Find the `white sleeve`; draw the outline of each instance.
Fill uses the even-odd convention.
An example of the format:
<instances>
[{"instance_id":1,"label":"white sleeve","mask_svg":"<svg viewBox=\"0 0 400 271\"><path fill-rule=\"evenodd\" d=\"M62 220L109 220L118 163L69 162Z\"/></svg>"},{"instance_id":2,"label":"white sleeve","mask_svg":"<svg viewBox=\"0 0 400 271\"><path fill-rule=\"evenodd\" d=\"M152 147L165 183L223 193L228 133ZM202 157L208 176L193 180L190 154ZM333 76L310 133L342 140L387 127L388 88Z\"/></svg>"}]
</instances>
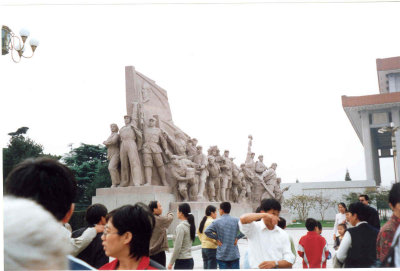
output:
<instances>
[{"instance_id":1,"label":"white sleeve","mask_svg":"<svg viewBox=\"0 0 400 271\"><path fill-rule=\"evenodd\" d=\"M239 223L238 221L240 231L249 238L251 238L252 237L255 230L256 229L256 225L254 221L250 223L246 224L242 224L240 220L239 219Z\"/></svg>"},{"instance_id":2,"label":"white sleeve","mask_svg":"<svg viewBox=\"0 0 400 271\"><path fill-rule=\"evenodd\" d=\"M70 237L70 242L72 249L71 256L76 256L88 246L96 236L97 234L96 229L93 227L89 227L83 232L81 236L74 238Z\"/></svg>"},{"instance_id":3,"label":"white sleeve","mask_svg":"<svg viewBox=\"0 0 400 271\"><path fill-rule=\"evenodd\" d=\"M284 246L283 247L283 259L292 264L294 264L295 260L295 256L292 251L291 249L291 245L289 236L286 232L282 232L285 233L285 238L283 241Z\"/></svg>"},{"instance_id":4,"label":"white sleeve","mask_svg":"<svg viewBox=\"0 0 400 271\"><path fill-rule=\"evenodd\" d=\"M336 214L335 217L335 221L333 231L336 236L337 234L338 220L338 214Z\"/></svg>"},{"instance_id":5,"label":"white sleeve","mask_svg":"<svg viewBox=\"0 0 400 271\"><path fill-rule=\"evenodd\" d=\"M346 260L348 251L351 247L352 240L349 232L346 232L341 242L338 251L337 249L336 255L337 259L342 263Z\"/></svg>"}]
</instances>

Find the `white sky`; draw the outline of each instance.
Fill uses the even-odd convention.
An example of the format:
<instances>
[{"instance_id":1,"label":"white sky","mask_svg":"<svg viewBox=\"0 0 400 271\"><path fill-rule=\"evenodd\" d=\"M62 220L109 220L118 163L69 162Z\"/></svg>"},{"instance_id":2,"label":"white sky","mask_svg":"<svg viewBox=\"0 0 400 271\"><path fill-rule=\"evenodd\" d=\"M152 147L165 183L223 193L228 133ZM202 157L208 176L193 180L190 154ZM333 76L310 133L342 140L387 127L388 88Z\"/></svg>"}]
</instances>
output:
<instances>
[{"instance_id":1,"label":"white sky","mask_svg":"<svg viewBox=\"0 0 400 271\"><path fill-rule=\"evenodd\" d=\"M33 36L41 41L33 59L24 59L18 64L13 63L9 55L0 57L0 110L1 122L0 145L5 148L9 139L7 134L22 126L29 126L28 136L44 146L47 153L60 154L68 152L70 142L76 147L81 143L100 144L110 135L109 124L115 122L122 126L125 109L125 66L131 65L167 90L174 123L190 135L199 139L199 143L207 150L210 145L218 145L221 150L229 149L237 164L244 162L249 134L254 136L253 151L264 155L265 164L278 163L278 173L284 182L305 181L342 181L347 167L353 180L365 180L365 170L363 148L341 105L341 95L355 96L379 93L375 59L400 56L400 3L375 3L341 4L337 3L210 5L71 5L7 6L11 1L0 1L0 23L8 26L17 34L22 27L28 28ZM382 165L383 182L388 185L394 177L392 159L386 159ZM22 1L32 3L39 1Z\"/></svg>"}]
</instances>

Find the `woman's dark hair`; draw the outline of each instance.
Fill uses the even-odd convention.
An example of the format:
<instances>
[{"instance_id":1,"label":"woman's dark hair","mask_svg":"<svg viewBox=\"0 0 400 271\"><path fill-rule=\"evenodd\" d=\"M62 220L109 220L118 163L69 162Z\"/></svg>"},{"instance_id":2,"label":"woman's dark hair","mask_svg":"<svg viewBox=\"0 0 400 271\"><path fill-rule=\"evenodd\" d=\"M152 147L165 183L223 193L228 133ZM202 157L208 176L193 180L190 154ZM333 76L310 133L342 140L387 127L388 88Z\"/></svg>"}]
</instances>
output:
<instances>
[{"instance_id":1,"label":"woman's dark hair","mask_svg":"<svg viewBox=\"0 0 400 271\"><path fill-rule=\"evenodd\" d=\"M130 256L139 260L143 256L149 256L149 252L150 240L152 235L153 229L155 223L155 219L152 213L147 206L141 203L136 203L134 206L130 205L126 205L119 208L115 210L111 217L111 222L118 231L119 236L125 234L123 233L129 232L133 235L129 245L130 247Z\"/></svg>"},{"instance_id":2,"label":"woman's dark hair","mask_svg":"<svg viewBox=\"0 0 400 271\"><path fill-rule=\"evenodd\" d=\"M212 205L208 205L205 211L205 215L200 223L199 228L199 232L202 233L203 233L204 225L206 221L207 217L208 216L212 215L210 214L216 212L216 207Z\"/></svg>"},{"instance_id":3,"label":"woman's dark hair","mask_svg":"<svg viewBox=\"0 0 400 271\"><path fill-rule=\"evenodd\" d=\"M347 212L347 208L345 203L341 202L337 204L340 205L345 209L345 212Z\"/></svg>"},{"instance_id":4,"label":"woman's dark hair","mask_svg":"<svg viewBox=\"0 0 400 271\"><path fill-rule=\"evenodd\" d=\"M157 205L158 201L151 201L148 206L151 212L153 213L154 211L154 209L158 208L158 203Z\"/></svg>"},{"instance_id":5,"label":"woman's dark hair","mask_svg":"<svg viewBox=\"0 0 400 271\"><path fill-rule=\"evenodd\" d=\"M187 220L190 225L190 236L192 241L194 241L195 237L195 226L194 217L191 213L191 209L189 204L185 203L183 203L178 206L178 211L182 213Z\"/></svg>"}]
</instances>

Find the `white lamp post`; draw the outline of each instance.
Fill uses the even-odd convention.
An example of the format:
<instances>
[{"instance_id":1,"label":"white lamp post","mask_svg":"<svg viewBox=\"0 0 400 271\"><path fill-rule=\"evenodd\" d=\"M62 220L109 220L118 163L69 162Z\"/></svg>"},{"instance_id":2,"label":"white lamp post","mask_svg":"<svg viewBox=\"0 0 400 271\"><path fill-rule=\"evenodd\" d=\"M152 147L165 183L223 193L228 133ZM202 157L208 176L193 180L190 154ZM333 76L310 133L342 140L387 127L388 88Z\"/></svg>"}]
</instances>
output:
<instances>
[{"instance_id":1,"label":"white lamp post","mask_svg":"<svg viewBox=\"0 0 400 271\"><path fill-rule=\"evenodd\" d=\"M21 29L19 34L21 36L17 36L8 26L2 25L2 55L6 55L6 54L10 53L12 60L17 63L23 58L21 57L27 58L31 58L39 44L39 41L36 39L30 39L29 43L32 51L32 55L28 56L24 55L26 47L26 41L31 33L26 29Z\"/></svg>"}]
</instances>

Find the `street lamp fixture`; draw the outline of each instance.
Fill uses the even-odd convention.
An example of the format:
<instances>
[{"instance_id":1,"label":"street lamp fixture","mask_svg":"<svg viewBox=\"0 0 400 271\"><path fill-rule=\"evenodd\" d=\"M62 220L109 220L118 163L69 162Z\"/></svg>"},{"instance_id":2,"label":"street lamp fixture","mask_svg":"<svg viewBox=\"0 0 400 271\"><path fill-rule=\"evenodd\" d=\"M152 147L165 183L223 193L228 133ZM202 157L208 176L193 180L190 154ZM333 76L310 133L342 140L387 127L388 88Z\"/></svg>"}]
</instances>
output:
<instances>
[{"instance_id":1,"label":"street lamp fixture","mask_svg":"<svg viewBox=\"0 0 400 271\"><path fill-rule=\"evenodd\" d=\"M398 170L397 172L398 166L397 158L396 143L396 139L395 135L397 131L400 127L394 127L394 123L392 122L391 122L389 127L386 126L379 129L378 128L378 133L380 133L381 134L390 132L391 134L391 139L393 151L394 168L395 174L395 183L398 183L399 181Z\"/></svg>"},{"instance_id":2,"label":"street lamp fixture","mask_svg":"<svg viewBox=\"0 0 400 271\"><path fill-rule=\"evenodd\" d=\"M6 55L6 54L10 53L12 60L17 63L21 61L22 57L27 58L31 58L40 42L36 39L30 39L29 43L32 51L32 55L28 56L24 54L26 47L26 42L30 34L30 32L26 29L20 29L20 36L17 35L8 27L4 25L2 27L2 55Z\"/></svg>"}]
</instances>

